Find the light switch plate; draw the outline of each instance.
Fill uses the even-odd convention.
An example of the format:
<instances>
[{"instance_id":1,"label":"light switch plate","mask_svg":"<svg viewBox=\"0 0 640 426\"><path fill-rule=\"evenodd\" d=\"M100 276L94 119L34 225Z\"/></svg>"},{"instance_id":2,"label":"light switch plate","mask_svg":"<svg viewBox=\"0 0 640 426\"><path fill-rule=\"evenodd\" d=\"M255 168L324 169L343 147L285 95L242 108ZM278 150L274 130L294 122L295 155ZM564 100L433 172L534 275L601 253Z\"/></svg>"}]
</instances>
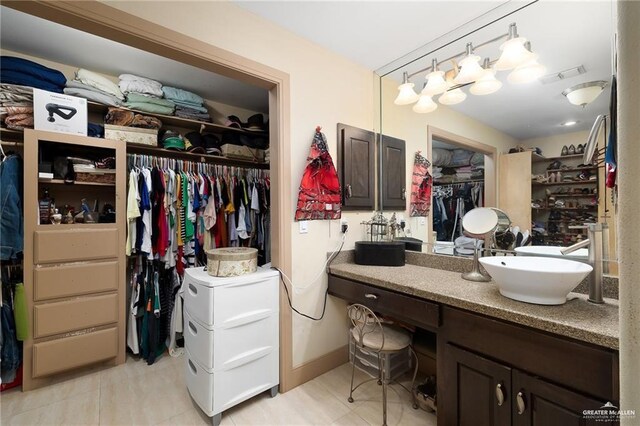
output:
<instances>
[{"instance_id":1,"label":"light switch plate","mask_svg":"<svg viewBox=\"0 0 640 426\"><path fill-rule=\"evenodd\" d=\"M299 233L302 234L308 233L308 221L300 221L299 224Z\"/></svg>"}]
</instances>

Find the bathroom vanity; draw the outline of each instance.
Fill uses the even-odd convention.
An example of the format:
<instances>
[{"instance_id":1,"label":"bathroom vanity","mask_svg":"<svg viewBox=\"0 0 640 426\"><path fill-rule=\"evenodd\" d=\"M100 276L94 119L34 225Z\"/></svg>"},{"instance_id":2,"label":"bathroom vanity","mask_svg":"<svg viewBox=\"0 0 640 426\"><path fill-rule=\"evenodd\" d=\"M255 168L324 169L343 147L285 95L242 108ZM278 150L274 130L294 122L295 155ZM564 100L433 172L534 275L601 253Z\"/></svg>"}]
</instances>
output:
<instances>
[{"instance_id":1,"label":"bathroom vanity","mask_svg":"<svg viewBox=\"0 0 640 426\"><path fill-rule=\"evenodd\" d=\"M423 255L431 263L429 268L409 263L402 267L380 267L356 265L348 261L332 264L329 279L329 294L351 302L362 303L378 312L437 333L438 425L561 425L584 424L583 410L597 410L609 402L616 406L619 399L618 368L618 302L609 298L604 305L589 304L584 295L570 293L571 300L560 306L533 305L508 299L500 295L494 283L478 283L461 280L459 271L443 270L447 262L439 256ZM459 262L450 269L463 269L467 266Z\"/></svg>"}]
</instances>

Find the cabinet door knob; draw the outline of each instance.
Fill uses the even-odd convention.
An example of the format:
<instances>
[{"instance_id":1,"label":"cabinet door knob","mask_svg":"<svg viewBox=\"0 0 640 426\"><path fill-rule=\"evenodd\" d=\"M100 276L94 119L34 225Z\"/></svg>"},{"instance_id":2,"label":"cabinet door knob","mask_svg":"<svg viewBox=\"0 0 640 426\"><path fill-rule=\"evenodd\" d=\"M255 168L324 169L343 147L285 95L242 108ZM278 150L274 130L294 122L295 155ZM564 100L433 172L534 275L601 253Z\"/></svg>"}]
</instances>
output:
<instances>
[{"instance_id":1,"label":"cabinet door knob","mask_svg":"<svg viewBox=\"0 0 640 426\"><path fill-rule=\"evenodd\" d=\"M521 390L517 395L516 397L517 407L517 411L519 415L523 414L526 409L526 404L524 396L524 395Z\"/></svg>"},{"instance_id":2,"label":"cabinet door knob","mask_svg":"<svg viewBox=\"0 0 640 426\"><path fill-rule=\"evenodd\" d=\"M345 198L348 199L352 197L352 189L350 184L346 184L345 187Z\"/></svg>"},{"instance_id":3,"label":"cabinet door knob","mask_svg":"<svg viewBox=\"0 0 640 426\"><path fill-rule=\"evenodd\" d=\"M403 188L401 194L401 196L402 200L406 200L406 190L407 189Z\"/></svg>"},{"instance_id":4,"label":"cabinet door knob","mask_svg":"<svg viewBox=\"0 0 640 426\"><path fill-rule=\"evenodd\" d=\"M378 296L374 294L370 293L366 293L365 296L365 298L375 300L379 299L378 298Z\"/></svg>"},{"instance_id":5,"label":"cabinet door knob","mask_svg":"<svg viewBox=\"0 0 640 426\"><path fill-rule=\"evenodd\" d=\"M504 402L505 397L503 387L501 383L496 384L496 388L495 392L498 406L502 406Z\"/></svg>"}]
</instances>

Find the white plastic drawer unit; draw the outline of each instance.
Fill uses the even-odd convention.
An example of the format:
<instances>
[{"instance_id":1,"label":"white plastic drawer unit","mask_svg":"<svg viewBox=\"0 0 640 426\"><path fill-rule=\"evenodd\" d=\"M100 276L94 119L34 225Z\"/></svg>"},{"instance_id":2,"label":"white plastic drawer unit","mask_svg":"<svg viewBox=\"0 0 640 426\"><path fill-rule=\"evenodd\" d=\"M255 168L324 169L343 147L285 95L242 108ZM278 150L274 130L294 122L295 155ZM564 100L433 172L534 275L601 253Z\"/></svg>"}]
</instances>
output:
<instances>
[{"instance_id":1,"label":"white plastic drawer unit","mask_svg":"<svg viewBox=\"0 0 640 426\"><path fill-rule=\"evenodd\" d=\"M184 312L184 333L185 345L189 350L191 355L208 371L234 368L248 362L258 353L278 351L278 316L272 314L264 316L264 314L246 318L246 322L227 328L223 328L214 330L203 325L191 315L188 307Z\"/></svg>"},{"instance_id":2,"label":"white plastic drawer unit","mask_svg":"<svg viewBox=\"0 0 640 426\"><path fill-rule=\"evenodd\" d=\"M193 317L203 324L209 326L216 326L229 327L246 322L247 318L278 311L278 271L259 268L258 272L237 277L230 277L220 278L210 276L202 267L187 269L184 284L184 304L189 310Z\"/></svg>"}]
</instances>

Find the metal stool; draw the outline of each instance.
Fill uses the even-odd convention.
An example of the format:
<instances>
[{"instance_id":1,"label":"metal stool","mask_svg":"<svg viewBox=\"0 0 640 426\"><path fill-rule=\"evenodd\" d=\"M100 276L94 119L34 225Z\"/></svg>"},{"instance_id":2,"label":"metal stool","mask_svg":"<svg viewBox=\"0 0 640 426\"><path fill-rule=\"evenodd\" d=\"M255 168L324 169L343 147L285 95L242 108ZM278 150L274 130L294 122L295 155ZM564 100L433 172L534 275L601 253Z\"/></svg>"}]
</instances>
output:
<instances>
[{"instance_id":1,"label":"metal stool","mask_svg":"<svg viewBox=\"0 0 640 426\"><path fill-rule=\"evenodd\" d=\"M418 361L417 356L411 345L411 334L403 329L382 324L379 319L372 310L362 304L353 304L348 307L348 315L352 324L349 337L354 340L352 355L352 373L350 391L348 402L353 403L353 393L357 388L366 383L377 379L379 385L382 385L383 409L383 426L387 426L387 387L390 381L389 361L389 355L409 349L415 360L415 367L412 380L411 389L407 389L403 384L397 383L412 395L413 408L417 410L418 406L413 390L418 369ZM356 347L376 354L378 359L378 377L363 381L354 388L353 384L354 380L356 356Z\"/></svg>"}]
</instances>

